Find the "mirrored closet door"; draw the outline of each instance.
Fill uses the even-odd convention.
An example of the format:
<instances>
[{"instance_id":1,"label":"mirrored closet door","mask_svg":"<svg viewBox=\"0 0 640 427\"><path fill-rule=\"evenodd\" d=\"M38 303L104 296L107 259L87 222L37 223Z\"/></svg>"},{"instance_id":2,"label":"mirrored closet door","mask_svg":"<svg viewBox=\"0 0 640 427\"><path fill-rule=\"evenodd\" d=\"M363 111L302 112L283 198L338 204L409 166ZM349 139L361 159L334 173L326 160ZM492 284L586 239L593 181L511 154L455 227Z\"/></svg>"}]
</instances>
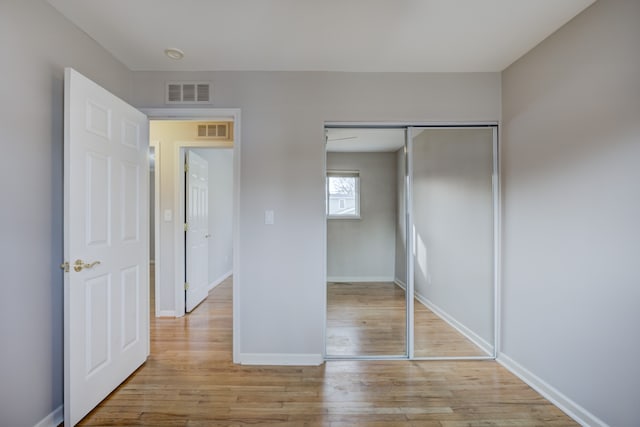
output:
<instances>
[{"instance_id":1,"label":"mirrored closet door","mask_svg":"<svg viewBox=\"0 0 640 427\"><path fill-rule=\"evenodd\" d=\"M355 128L327 128L326 138L327 292L326 353L328 357L407 357L406 236L404 183L406 178L405 167L405 129Z\"/></svg>"},{"instance_id":2,"label":"mirrored closet door","mask_svg":"<svg viewBox=\"0 0 640 427\"><path fill-rule=\"evenodd\" d=\"M496 286L497 174L497 128L492 126L419 127L400 126L393 128L331 127L326 128L327 301L326 354L328 358L492 358L495 351Z\"/></svg>"},{"instance_id":3,"label":"mirrored closet door","mask_svg":"<svg viewBox=\"0 0 640 427\"><path fill-rule=\"evenodd\" d=\"M495 289L495 235L496 181L496 127L410 128L410 189L412 255L410 264L413 291L412 310L413 323L412 358L466 357L491 357L494 351Z\"/></svg>"}]
</instances>

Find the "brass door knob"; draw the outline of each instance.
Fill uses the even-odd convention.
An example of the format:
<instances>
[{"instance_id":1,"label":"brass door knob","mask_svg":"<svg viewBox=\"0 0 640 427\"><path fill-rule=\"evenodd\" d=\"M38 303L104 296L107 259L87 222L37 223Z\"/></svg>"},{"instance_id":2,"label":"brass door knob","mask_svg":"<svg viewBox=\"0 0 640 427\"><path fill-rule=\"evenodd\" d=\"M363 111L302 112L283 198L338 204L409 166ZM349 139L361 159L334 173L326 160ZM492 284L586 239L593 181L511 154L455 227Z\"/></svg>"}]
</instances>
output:
<instances>
[{"instance_id":1,"label":"brass door knob","mask_svg":"<svg viewBox=\"0 0 640 427\"><path fill-rule=\"evenodd\" d=\"M74 266L74 270L77 272L83 271L81 270L86 269L92 268L97 265L100 264L100 261L95 261L91 263L86 263L79 259L75 261Z\"/></svg>"}]
</instances>

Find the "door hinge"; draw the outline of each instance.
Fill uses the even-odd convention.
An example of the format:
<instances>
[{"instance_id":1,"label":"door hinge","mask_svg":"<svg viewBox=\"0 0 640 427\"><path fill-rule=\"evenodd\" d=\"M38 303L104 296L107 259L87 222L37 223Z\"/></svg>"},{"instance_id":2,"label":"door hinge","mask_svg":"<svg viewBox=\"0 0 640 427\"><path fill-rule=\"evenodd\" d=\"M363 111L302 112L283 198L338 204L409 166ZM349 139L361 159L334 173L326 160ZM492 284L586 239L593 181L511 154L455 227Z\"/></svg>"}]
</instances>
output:
<instances>
[{"instance_id":1,"label":"door hinge","mask_svg":"<svg viewBox=\"0 0 640 427\"><path fill-rule=\"evenodd\" d=\"M184 231L188 231L189 230L189 226L188 223L184 223Z\"/></svg>"},{"instance_id":2,"label":"door hinge","mask_svg":"<svg viewBox=\"0 0 640 427\"><path fill-rule=\"evenodd\" d=\"M187 173L189 172L189 167L188 163L185 162L184 167L184 172Z\"/></svg>"},{"instance_id":3,"label":"door hinge","mask_svg":"<svg viewBox=\"0 0 640 427\"><path fill-rule=\"evenodd\" d=\"M66 262L66 261L60 265L60 268L63 269L64 272L69 272L69 262Z\"/></svg>"},{"instance_id":4,"label":"door hinge","mask_svg":"<svg viewBox=\"0 0 640 427\"><path fill-rule=\"evenodd\" d=\"M188 282L185 282L184 285L184 289L186 292L189 288L189 286Z\"/></svg>"}]
</instances>

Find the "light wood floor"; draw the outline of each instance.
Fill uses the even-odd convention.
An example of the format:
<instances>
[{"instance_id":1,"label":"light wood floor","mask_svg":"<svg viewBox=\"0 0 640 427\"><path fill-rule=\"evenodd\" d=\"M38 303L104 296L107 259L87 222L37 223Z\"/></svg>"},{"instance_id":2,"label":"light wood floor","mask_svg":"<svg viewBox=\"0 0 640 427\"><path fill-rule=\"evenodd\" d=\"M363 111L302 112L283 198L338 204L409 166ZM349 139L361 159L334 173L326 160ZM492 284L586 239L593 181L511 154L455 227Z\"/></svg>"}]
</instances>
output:
<instances>
[{"instance_id":1,"label":"light wood floor","mask_svg":"<svg viewBox=\"0 0 640 427\"><path fill-rule=\"evenodd\" d=\"M332 361L316 367L262 367L234 365L231 360L232 324L232 283L228 280L213 290L208 297L192 314L179 319L151 318L151 355L145 364L79 424L85 426L235 426L251 425L272 426L380 426L430 426L447 427L482 426L576 426L563 413L494 361Z\"/></svg>"},{"instance_id":2,"label":"light wood floor","mask_svg":"<svg viewBox=\"0 0 640 427\"><path fill-rule=\"evenodd\" d=\"M406 311L405 294L404 290L392 283L338 283L328 282L327 287L327 338L326 351L328 355L338 356L353 355L404 355L406 346Z\"/></svg>"},{"instance_id":3,"label":"light wood floor","mask_svg":"<svg viewBox=\"0 0 640 427\"><path fill-rule=\"evenodd\" d=\"M373 355L404 355L406 350L406 307L405 291L391 282L359 283L336 283L328 282L327 287L327 354L336 356ZM487 353L478 347L418 301L414 299L414 350L415 356L424 357L463 356L487 356Z\"/></svg>"}]
</instances>

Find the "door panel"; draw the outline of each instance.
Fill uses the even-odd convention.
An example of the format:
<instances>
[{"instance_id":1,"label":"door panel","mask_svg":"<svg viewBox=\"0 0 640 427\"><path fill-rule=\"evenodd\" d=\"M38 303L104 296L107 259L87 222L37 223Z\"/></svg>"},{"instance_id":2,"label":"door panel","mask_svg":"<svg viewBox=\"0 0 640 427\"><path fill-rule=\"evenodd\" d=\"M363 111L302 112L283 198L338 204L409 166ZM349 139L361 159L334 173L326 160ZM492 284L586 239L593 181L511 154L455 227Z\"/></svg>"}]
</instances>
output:
<instances>
[{"instance_id":1,"label":"door panel","mask_svg":"<svg viewBox=\"0 0 640 427\"><path fill-rule=\"evenodd\" d=\"M140 169L139 165L124 162L121 166L121 191L120 189L122 207L121 211L122 217L121 237L123 241L134 242L139 240L139 232L140 228L139 224L140 194Z\"/></svg>"},{"instance_id":2,"label":"door panel","mask_svg":"<svg viewBox=\"0 0 640 427\"><path fill-rule=\"evenodd\" d=\"M109 337L110 336L111 310L111 285L110 275L102 275L100 276L91 278L85 281L86 292L85 311L84 310L85 318L86 331L84 339L84 348L86 352L86 376L90 376L99 370L108 363L111 353Z\"/></svg>"},{"instance_id":3,"label":"door panel","mask_svg":"<svg viewBox=\"0 0 640 427\"><path fill-rule=\"evenodd\" d=\"M138 265L123 269L121 276L122 310L121 309L122 320L121 318L122 331L121 335L122 339L122 348L125 349L137 343L140 337L140 311L136 309L139 305L140 300L141 284L139 279L140 273Z\"/></svg>"},{"instance_id":4,"label":"door panel","mask_svg":"<svg viewBox=\"0 0 640 427\"><path fill-rule=\"evenodd\" d=\"M147 158L148 124L146 116L73 70L68 68L65 72L64 247L65 260L71 264L65 274L64 303L64 327L65 425L74 425L80 420L145 361L149 351L148 328L148 223L148 162Z\"/></svg>"},{"instance_id":5,"label":"door panel","mask_svg":"<svg viewBox=\"0 0 640 427\"><path fill-rule=\"evenodd\" d=\"M94 246L103 246L109 244L108 240L110 236L111 214L112 209L111 202L110 180L111 170L111 159L103 155L87 151L86 156L87 169L86 167L86 184L88 188L86 206L86 226L87 244Z\"/></svg>"},{"instance_id":6,"label":"door panel","mask_svg":"<svg viewBox=\"0 0 640 427\"><path fill-rule=\"evenodd\" d=\"M188 284L186 292L186 311L190 312L208 296L208 253L209 241L208 178L208 163L203 157L192 151L187 151L186 204L186 215L188 227L186 234L186 280Z\"/></svg>"}]
</instances>

